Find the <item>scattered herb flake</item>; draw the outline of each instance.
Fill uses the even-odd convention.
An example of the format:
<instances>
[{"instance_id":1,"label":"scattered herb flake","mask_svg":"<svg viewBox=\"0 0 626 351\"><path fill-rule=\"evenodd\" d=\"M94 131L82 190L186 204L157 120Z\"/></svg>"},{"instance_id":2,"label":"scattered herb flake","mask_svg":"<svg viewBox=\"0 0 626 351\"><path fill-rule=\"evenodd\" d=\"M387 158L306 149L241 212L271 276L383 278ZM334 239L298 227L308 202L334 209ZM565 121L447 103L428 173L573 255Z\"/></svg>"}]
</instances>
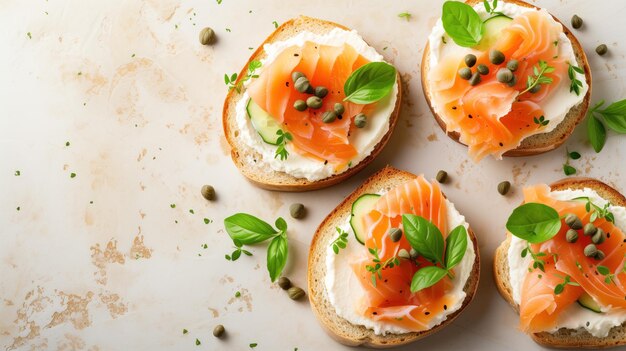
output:
<instances>
[{"instance_id":1,"label":"scattered herb flake","mask_svg":"<svg viewBox=\"0 0 626 351\"><path fill-rule=\"evenodd\" d=\"M254 348L257 347L258 344L256 343L250 343L249 346L250 348Z\"/></svg>"},{"instance_id":2,"label":"scattered herb flake","mask_svg":"<svg viewBox=\"0 0 626 351\"><path fill-rule=\"evenodd\" d=\"M193 209L189 209L189 213L194 214L195 214L195 213Z\"/></svg>"},{"instance_id":3,"label":"scattered herb flake","mask_svg":"<svg viewBox=\"0 0 626 351\"><path fill-rule=\"evenodd\" d=\"M207 218L204 218L203 220L205 224L207 224L211 223L211 220Z\"/></svg>"},{"instance_id":4,"label":"scattered herb flake","mask_svg":"<svg viewBox=\"0 0 626 351\"><path fill-rule=\"evenodd\" d=\"M27 35L29 39L33 39L32 38L31 32L27 32Z\"/></svg>"},{"instance_id":5,"label":"scattered herb flake","mask_svg":"<svg viewBox=\"0 0 626 351\"><path fill-rule=\"evenodd\" d=\"M183 329L182 332L183 334L187 334L188 332L188 330L187 329Z\"/></svg>"},{"instance_id":6,"label":"scattered herb flake","mask_svg":"<svg viewBox=\"0 0 626 351\"><path fill-rule=\"evenodd\" d=\"M277 27L279 26L277 21L274 21L272 22L275 28L279 28Z\"/></svg>"},{"instance_id":7,"label":"scattered herb flake","mask_svg":"<svg viewBox=\"0 0 626 351\"><path fill-rule=\"evenodd\" d=\"M70 175L70 178L75 178L76 177L76 173L72 172Z\"/></svg>"},{"instance_id":8,"label":"scattered herb flake","mask_svg":"<svg viewBox=\"0 0 626 351\"><path fill-rule=\"evenodd\" d=\"M16 176L20 176L21 175L21 171L20 170L16 170L14 174Z\"/></svg>"},{"instance_id":9,"label":"scattered herb flake","mask_svg":"<svg viewBox=\"0 0 626 351\"><path fill-rule=\"evenodd\" d=\"M170 205L171 208L175 208L176 206L177 205L173 203L171 204Z\"/></svg>"},{"instance_id":10,"label":"scattered herb flake","mask_svg":"<svg viewBox=\"0 0 626 351\"><path fill-rule=\"evenodd\" d=\"M70 142L68 141L66 141L65 146L68 147L70 146Z\"/></svg>"},{"instance_id":11,"label":"scattered herb flake","mask_svg":"<svg viewBox=\"0 0 626 351\"><path fill-rule=\"evenodd\" d=\"M226 32L231 32L231 29L227 28L225 28Z\"/></svg>"},{"instance_id":12,"label":"scattered herb flake","mask_svg":"<svg viewBox=\"0 0 626 351\"><path fill-rule=\"evenodd\" d=\"M236 291L234 296L237 298L239 298L241 295L240 291Z\"/></svg>"},{"instance_id":13,"label":"scattered herb flake","mask_svg":"<svg viewBox=\"0 0 626 351\"><path fill-rule=\"evenodd\" d=\"M201 341L197 338L195 340L195 345L197 346L201 345Z\"/></svg>"},{"instance_id":14,"label":"scattered herb flake","mask_svg":"<svg viewBox=\"0 0 626 351\"><path fill-rule=\"evenodd\" d=\"M405 11L405 12L400 13L399 12L398 17L406 19L407 21L410 20L411 16L411 14L410 13Z\"/></svg>"}]
</instances>

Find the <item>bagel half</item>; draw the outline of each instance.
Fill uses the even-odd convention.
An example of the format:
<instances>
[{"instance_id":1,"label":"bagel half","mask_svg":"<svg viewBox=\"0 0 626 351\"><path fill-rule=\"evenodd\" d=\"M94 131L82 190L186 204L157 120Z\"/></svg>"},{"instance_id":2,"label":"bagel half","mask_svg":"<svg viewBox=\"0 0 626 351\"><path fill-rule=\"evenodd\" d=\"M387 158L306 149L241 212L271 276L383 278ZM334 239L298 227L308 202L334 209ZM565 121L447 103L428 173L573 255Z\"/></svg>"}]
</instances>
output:
<instances>
[{"instance_id":1,"label":"bagel half","mask_svg":"<svg viewBox=\"0 0 626 351\"><path fill-rule=\"evenodd\" d=\"M553 16L556 22L560 23L563 27L564 32L570 40L576 56L578 67L584 69L585 79L589 88L581 103L570 109L565 118L555 129L547 133L536 134L523 139L520 145L515 149L507 151L502 155L511 157L528 156L544 153L557 148L564 143L566 139L570 136L575 128L584 118L588 110L592 89L592 79L591 72L585 52L578 40L568 28L563 23ZM447 135L454 140L462 144L459 140L460 134L454 131L447 131L446 125L441 117L433 108L432 97L432 93L427 82L430 66L429 62L430 56L430 52L429 43L427 42L423 55L421 66L421 77L424 94L428 105L434 117L438 124ZM538 7L520 0L506 0L506 2L529 8L538 8ZM472 6L482 2L482 0L467 0L466 3Z\"/></svg>"}]
</instances>

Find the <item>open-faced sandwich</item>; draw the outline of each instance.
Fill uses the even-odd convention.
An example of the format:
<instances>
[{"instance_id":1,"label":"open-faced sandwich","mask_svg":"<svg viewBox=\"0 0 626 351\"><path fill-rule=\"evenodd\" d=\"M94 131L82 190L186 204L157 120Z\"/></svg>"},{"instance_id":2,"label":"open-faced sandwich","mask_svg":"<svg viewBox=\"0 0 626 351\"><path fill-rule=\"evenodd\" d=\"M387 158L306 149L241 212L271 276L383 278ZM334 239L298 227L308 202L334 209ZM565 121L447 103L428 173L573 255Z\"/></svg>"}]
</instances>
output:
<instances>
[{"instance_id":1,"label":"open-faced sandwich","mask_svg":"<svg viewBox=\"0 0 626 351\"><path fill-rule=\"evenodd\" d=\"M518 0L490 1L469 0L465 2L445 1L441 17L431 32L422 60L422 80L425 96L438 123L451 138L468 146L470 156L477 162L489 154L499 160L502 156L527 156L549 151L561 145L585 115L588 108L591 89L591 74L584 51L572 33L547 11Z\"/></svg>"},{"instance_id":2,"label":"open-faced sandwich","mask_svg":"<svg viewBox=\"0 0 626 351\"><path fill-rule=\"evenodd\" d=\"M444 195L436 181L428 182L424 177L387 167L371 177L329 214L316 231L311 244L308 265L308 286L311 305L322 326L339 342L349 345L364 345L372 347L388 347L409 343L434 333L453 321L471 301L476 291L479 278L479 257L476 239L465 219Z\"/></svg>"},{"instance_id":3,"label":"open-faced sandwich","mask_svg":"<svg viewBox=\"0 0 626 351\"><path fill-rule=\"evenodd\" d=\"M231 85L223 110L223 124L226 137L231 147L232 158L239 170L252 182L266 189L292 191L313 190L334 184L354 174L367 165L382 149L389 139L397 119L401 97L401 87L399 75L394 67L384 61L382 56L362 39L357 32L331 22L305 17L298 17L287 22L276 29L256 51L238 76L225 78Z\"/></svg>"},{"instance_id":4,"label":"open-faced sandwich","mask_svg":"<svg viewBox=\"0 0 626 351\"><path fill-rule=\"evenodd\" d=\"M613 188L597 180L586 178L569 178L550 185L537 185L524 189L524 204L514 210L507 222L507 239L496 251L494 274L500 294L520 313L520 328L537 342L546 346L569 348L573 347L594 348L606 347L626 344L626 235L626 198Z\"/></svg>"}]
</instances>

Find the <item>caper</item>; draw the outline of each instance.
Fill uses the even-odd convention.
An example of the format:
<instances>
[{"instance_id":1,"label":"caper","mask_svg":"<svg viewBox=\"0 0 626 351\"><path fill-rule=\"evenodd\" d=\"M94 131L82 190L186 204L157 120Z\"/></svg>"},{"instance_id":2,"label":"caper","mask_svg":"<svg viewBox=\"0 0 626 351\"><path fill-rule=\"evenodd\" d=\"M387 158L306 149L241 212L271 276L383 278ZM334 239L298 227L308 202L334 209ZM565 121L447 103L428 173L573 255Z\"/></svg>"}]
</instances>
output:
<instances>
[{"instance_id":1,"label":"caper","mask_svg":"<svg viewBox=\"0 0 626 351\"><path fill-rule=\"evenodd\" d=\"M207 200L212 201L215 199L215 191L212 185L203 185L201 189L201 193L203 197Z\"/></svg>"},{"instance_id":2,"label":"caper","mask_svg":"<svg viewBox=\"0 0 626 351\"><path fill-rule=\"evenodd\" d=\"M592 237L592 242L597 245L600 244L602 244L606 239L606 235L604 231L600 228L598 228L596 232Z\"/></svg>"},{"instance_id":3,"label":"caper","mask_svg":"<svg viewBox=\"0 0 626 351\"><path fill-rule=\"evenodd\" d=\"M315 88L314 92L315 96L320 97L318 98L323 98L328 94L328 90L327 88L322 86L319 86Z\"/></svg>"},{"instance_id":4,"label":"caper","mask_svg":"<svg viewBox=\"0 0 626 351\"><path fill-rule=\"evenodd\" d=\"M213 335L218 338L222 337L224 335L225 331L225 330L224 326L220 324L220 325L215 326L213 330Z\"/></svg>"},{"instance_id":5,"label":"caper","mask_svg":"<svg viewBox=\"0 0 626 351\"><path fill-rule=\"evenodd\" d=\"M418 256L418 252L413 248L411 248L409 252L410 258L412 259L416 259Z\"/></svg>"},{"instance_id":6,"label":"caper","mask_svg":"<svg viewBox=\"0 0 626 351\"><path fill-rule=\"evenodd\" d=\"M583 228L582 222L579 217L574 214L570 213L566 215L564 221L570 228L575 230L579 230Z\"/></svg>"},{"instance_id":7,"label":"caper","mask_svg":"<svg viewBox=\"0 0 626 351\"><path fill-rule=\"evenodd\" d=\"M303 73L298 71L293 71L291 75L292 81L295 83L300 77L304 77L306 78L304 74Z\"/></svg>"},{"instance_id":8,"label":"caper","mask_svg":"<svg viewBox=\"0 0 626 351\"><path fill-rule=\"evenodd\" d=\"M304 111L307 109L307 105L305 101L301 100L296 100L293 105L296 110L300 111Z\"/></svg>"},{"instance_id":9,"label":"caper","mask_svg":"<svg viewBox=\"0 0 626 351\"><path fill-rule=\"evenodd\" d=\"M477 58L475 55L471 54L467 54L464 59L464 61L467 67L472 67L476 64Z\"/></svg>"},{"instance_id":10,"label":"caper","mask_svg":"<svg viewBox=\"0 0 626 351\"><path fill-rule=\"evenodd\" d=\"M518 60L512 59L507 62L506 67L513 72L517 70L519 65L519 64Z\"/></svg>"},{"instance_id":11,"label":"caper","mask_svg":"<svg viewBox=\"0 0 626 351\"><path fill-rule=\"evenodd\" d=\"M598 250L596 254L595 253L594 257L596 260L601 260L605 258L605 254L602 250Z\"/></svg>"},{"instance_id":12,"label":"caper","mask_svg":"<svg viewBox=\"0 0 626 351\"><path fill-rule=\"evenodd\" d=\"M216 36L214 30L208 27L202 29L199 35L199 39L201 44L204 45L211 45L215 43L216 41Z\"/></svg>"},{"instance_id":13,"label":"caper","mask_svg":"<svg viewBox=\"0 0 626 351\"><path fill-rule=\"evenodd\" d=\"M516 85L518 80L517 78L518 77L514 75L512 79L506 84L510 87L512 87Z\"/></svg>"},{"instance_id":14,"label":"caper","mask_svg":"<svg viewBox=\"0 0 626 351\"><path fill-rule=\"evenodd\" d=\"M497 65L498 65L504 62L505 60L505 56L501 51L497 50L491 50L489 53L489 61L494 64Z\"/></svg>"},{"instance_id":15,"label":"caper","mask_svg":"<svg viewBox=\"0 0 626 351\"><path fill-rule=\"evenodd\" d=\"M289 289L292 285L290 280L286 277L280 277L278 281L278 285L284 290L285 290Z\"/></svg>"},{"instance_id":16,"label":"caper","mask_svg":"<svg viewBox=\"0 0 626 351\"><path fill-rule=\"evenodd\" d=\"M322 121L325 123L331 123L335 121L337 117L337 114L333 111L325 111L322 117Z\"/></svg>"},{"instance_id":17,"label":"caper","mask_svg":"<svg viewBox=\"0 0 626 351\"><path fill-rule=\"evenodd\" d=\"M470 68L468 67L462 67L464 68L460 68L458 72L460 78L464 79L465 80L469 80L472 76L472 72Z\"/></svg>"},{"instance_id":18,"label":"caper","mask_svg":"<svg viewBox=\"0 0 626 351\"><path fill-rule=\"evenodd\" d=\"M469 81L470 85L473 86L477 85L481 82L481 78L479 72L475 72L472 76Z\"/></svg>"},{"instance_id":19,"label":"caper","mask_svg":"<svg viewBox=\"0 0 626 351\"><path fill-rule=\"evenodd\" d=\"M448 177L448 173L447 172L443 170L439 170L436 175L436 180L440 183L446 183Z\"/></svg>"},{"instance_id":20,"label":"caper","mask_svg":"<svg viewBox=\"0 0 626 351\"><path fill-rule=\"evenodd\" d=\"M365 114L364 113L360 113L358 114L357 114L354 120L354 123L357 128L362 128L366 126L367 122L367 118Z\"/></svg>"},{"instance_id":21,"label":"caper","mask_svg":"<svg viewBox=\"0 0 626 351\"><path fill-rule=\"evenodd\" d=\"M566 238L567 242L571 243L575 243L577 241L578 237L578 233L576 230L572 229L568 229L566 233Z\"/></svg>"},{"instance_id":22,"label":"caper","mask_svg":"<svg viewBox=\"0 0 626 351\"><path fill-rule=\"evenodd\" d=\"M306 101L306 105L310 108L314 109L318 109L321 108L323 103L321 98L320 98L316 96L310 96Z\"/></svg>"},{"instance_id":23,"label":"caper","mask_svg":"<svg viewBox=\"0 0 626 351\"><path fill-rule=\"evenodd\" d=\"M537 84L535 85L528 90L530 93L534 94L540 91L541 87L541 85L539 84Z\"/></svg>"},{"instance_id":24,"label":"caper","mask_svg":"<svg viewBox=\"0 0 626 351\"><path fill-rule=\"evenodd\" d=\"M411 258L409 252L405 249L400 249L398 252L397 256L404 259L409 259Z\"/></svg>"},{"instance_id":25,"label":"caper","mask_svg":"<svg viewBox=\"0 0 626 351\"><path fill-rule=\"evenodd\" d=\"M598 251L596 245L592 244L588 244L584 249L584 255L587 257L594 257Z\"/></svg>"},{"instance_id":26,"label":"caper","mask_svg":"<svg viewBox=\"0 0 626 351\"><path fill-rule=\"evenodd\" d=\"M583 232L585 236L590 236L594 235L597 231L597 229L593 223L586 223L584 227Z\"/></svg>"},{"instance_id":27,"label":"caper","mask_svg":"<svg viewBox=\"0 0 626 351\"><path fill-rule=\"evenodd\" d=\"M503 181L499 183L497 188L498 192L502 195L506 195L509 191L511 186L511 183L508 181Z\"/></svg>"},{"instance_id":28,"label":"caper","mask_svg":"<svg viewBox=\"0 0 626 351\"><path fill-rule=\"evenodd\" d=\"M298 287L292 286L287 291L287 292L289 296L292 300L297 300L303 297L304 297L305 293L302 289Z\"/></svg>"},{"instance_id":29,"label":"caper","mask_svg":"<svg viewBox=\"0 0 626 351\"><path fill-rule=\"evenodd\" d=\"M298 92L303 93L307 92L311 87L309 80L304 76L299 76L296 80L294 84L295 88Z\"/></svg>"},{"instance_id":30,"label":"caper","mask_svg":"<svg viewBox=\"0 0 626 351\"><path fill-rule=\"evenodd\" d=\"M402 230L399 228L390 228L389 231L389 236L392 242L397 242L401 239L402 235Z\"/></svg>"},{"instance_id":31,"label":"caper","mask_svg":"<svg viewBox=\"0 0 626 351\"><path fill-rule=\"evenodd\" d=\"M496 79L500 82L503 83L507 83L511 81L513 79L513 75L512 71L507 68L501 68L497 71L496 75Z\"/></svg>"},{"instance_id":32,"label":"caper","mask_svg":"<svg viewBox=\"0 0 626 351\"><path fill-rule=\"evenodd\" d=\"M489 74L489 67L487 65L483 64L479 64L477 67L477 70L481 75L485 75Z\"/></svg>"},{"instance_id":33,"label":"caper","mask_svg":"<svg viewBox=\"0 0 626 351\"><path fill-rule=\"evenodd\" d=\"M344 115L342 114L346 111L345 110L344 106L340 103L335 103L333 108L334 112L338 115Z\"/></svg>"},{"instance_id":34,"label":"caper","mask_svg":"<svg viewBox=\"0 0 626 351\"><path fill-rule=\"evenodd\" d=\"M608 49L607 45L604 44L600 44L602 45L597 46L595 50L597 54L601 56L605 55L608 51Z\"/></svg>"},{"instance_id":35,"label":"caper","mask_svg":"<svg viewBox=\"0 0 626 351\"><path fill-rule=\"evenodd\" d=\"M291 204L289 208L291 217L297 219L303 218L305 214L305 208L303 204L299 203L293 203L295 204Z\"/></svg>"},{"instance_id":36,"label":"caper","mask_svg":"<svg viewBox=\"0 0 626 351\"><path fill-rule=\"evenodd\" d=\"M577 15L574 15L571 19L571 24L574 29L579 29L583 24L583 19Z\"/></svg>"}]
</instances>

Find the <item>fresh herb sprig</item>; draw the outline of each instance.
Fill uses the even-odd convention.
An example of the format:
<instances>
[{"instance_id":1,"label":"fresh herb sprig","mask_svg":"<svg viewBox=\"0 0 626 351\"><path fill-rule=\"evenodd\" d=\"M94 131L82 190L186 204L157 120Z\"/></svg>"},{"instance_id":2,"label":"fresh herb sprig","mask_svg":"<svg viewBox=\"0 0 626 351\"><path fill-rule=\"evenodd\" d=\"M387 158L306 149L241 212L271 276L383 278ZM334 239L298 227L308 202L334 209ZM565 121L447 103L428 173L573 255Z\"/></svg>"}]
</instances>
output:
<instances>
[{"instance_id":1,"label":"fresh herb sprig","mask_svg":"<svg viewBox=\"0 0 626 351\"><path fill-rule=\"evenodd\" d=\"M620 134L626 134L626 99L611 103L606 109L601 109L606 102L603 100L599 102L590 109L587 114L587 131L589 140L597 154L603 149L606 139L606 130L605 125L614 131Z\"/></svg>"},{"instance_id":2,"label":"fresh herb sprig","mask_svg":"<svg viewBox=\"0 0 626 351\"><path fill-rule=\"evenodd\" d=\"M526 89L522 91L519 95L521 95L527 92L532 90L535 86L539 85L539 86L553 83L553 78L549 77L545 75L551 73L555 71L554 67L549 65L545 60L540 60L537 65L533 67L533 75L529 75L527 79Z\"/></svg>"},{"instance_id":3,"label":"fresh herb sprig","mask_svg":"<svg viewBox=\"0 0 626 351\"><path fill-rule=\"evenodd\" d=\"M267 268L272 282L274 282L281 274L286 262L288 254L287 225L286 221L280 216L275 222L276 229L264 221L252 215L244 213L238 213L224 219L225 228L236 247L240 248L244 245L253 245L271 239L267 249Z\"/></svg>"},{"instance_id":4,"label":"fresh herb sprig","mask_svg":"<svg viewBox=\"0 0 626 351\"><path fill-rule=\"evenodd\" d=\"M391 91L396 81L396 71L395 67L385 62L370 62L353 71L344 84L344 92L346 96L343 101L350 101L357 104L367 104L375 102L388 95Z\"/></svg>"},{"instance_id":5,"label":"fresh herb sprig","mask_svg":"<svg viewBox=\"0 0 626 351\"><path fill-rule=\"evenodd\" d=\"M377 279L382 279L382 269L392 268L400 264L399 260L397 256L393 256L382 262L379 256L378 249L376 248L368 248L369 253L375 257L372 260L375 265L366 265L366 270L371 273L370 278L373 286L376 287L377 283Z\"/></svg>"},{"instance_id":6,"label":"fresh herb sprig","mask_svg":"<svg viewBox=\"0 0 626 351\"><path fill-rule=\"evenodd\" d=\"M530 256L533 261L533 269L539 269L544 272L545 272L545 260L541 257L545 257L547 254L543 252L536 252L538 253L533 252L529 242L526 242L526 247L522 250L521 255L522 259L523 258L530 254Z\"/></svg>"},{"instance_id":7,"label":"fresh herb sprig","mask_svg":"<svg viewBox=\"0 0 626 351\"><path fill-rule=\"evenodd\" d=\"M275 157L273 158L279 158L280 160L284 160L288 158L289 153L286 149L286 145L287 141L292 141L293 139L292 135L288 132L284 132L281 128L275 133L280 136L277 139L277 144L278 146L275 153Z\"/></svg>"},{"instance_id":8,"label":"fresh herb sprig","mask_svg":"<svg viewBox=\"0 0 626 351\"><path fill-rule=\"evenodd\" d=\"M586 211L590 213L590 217L589 221L593 223L596 219L601 218L605 219L609 222L614 223L614 215L609 209L612 203L608 202L602 207L598 206L597 204L593 203L589 197L584 196L582 197L577 197L572 199L578 201L586 201L585 207Z\"/></svg>"},{"instance_id":9,"label":"fresh herb sprig","mask_svg":"<svg viewBox=\"0 0 626 351\"><path fill-rule=\"evenodd\" d=\"M605 283L609 284L611 283L615 283L615 275L621 273L626 273L626 264L624 264L619 272L615 273L611 273L609 268L605 266L599 264L596 268L597 272L605 277Z\"/></svg>"},{"instance_id":10,"label":"fresh herb sprig","mask_svg":"<svg viewBox=\"0 0 626 351\"><path fill-rule=\"evenodd\" d=\"M563 165L563 170L565 175L567 176L571 175L576 174L577 170L572 166L570 164L570 160L576 160L580 158L581 157L580 153L576 152L577 151L569 152L566 148L566 161Z\"/></svg>"},{"instance_id":11,"label":"fresh herb sprig","mask_svg":"<svg viewBox=\"0 0 626 351\"><path fill-rule=\"evenodd\" d=\"M584 73L583 69L568 62L568 76L570 80L570 92L574 92L576 95L580 95L580 90L583 86L581 81L577 78L577 73L580 74L584 74Z\"/></svg>"},{"instance_id":12,"label":"fresh herb sprig","mask_svg":"<svg viewBox=\"0 0 626 351\"><path fill-rule=\"evenodd\" d=\"M542 114L539 118L535 117L533 117L533 122L541 127L543 127L549 124L550 120L545 119L545 116L543 115Z\"/></svg>"},{"instance_id":13,"label":"fresh herb sprig","mask_svg":"<svg viewBox=\"0 0 626 351\"><path fill-rule=\"evenodd\" d=\"M342 229L336 226L336 230L338 234L338 236L331 244L333 250L335 254L339 253L340 249L345 249L347 245L348 235L348 233Z\"/></svg>"},{"instance_id":14,"label":"fresh herb sprig","mask_svg":"<svg viewBox=\"0 0 626 351\"><path fill-rule=\"evenodd\" d=\"M240 93L244 83L249 80L253 78L257 78L260 76L254 72L262 66L261 62L257 60L253 60L249 63L247 72L245 76L238 79L238 74L234 73L229 76L228 74L225 74L224 77L225 84L227 85L229 90L234 89L239 93Z\"/></svg>"},{"instance_id":15,"label":"fresh herb sprig","mask_svg":"<svg viewBox=\"0 0 626 351\"><path fill-rule=\"evenodd\" d=\"M498 3L498 0L493 0L490 5L489 0L484 0L483 3L484 7L487 12L487 13L492 16L485 20L486 21L490 18L497 16L501 16L505 14L499 11L495 11L497 7Z\"/></svg>"},{"instance_id":16,"label":"fresh herb sprig","mask_svg":"<svg viewBox=\"0 0 626 351\"><path fill-rule=\"evenodd\" d=\"M566 277L562 277L563 281L563 282L555 286L554 290L554 294L557 295L562 293L567 285L574 286L581 286L577 282L571 281L571 277L568 275L564 276ZM557 275L555 275L559 277L561 276Z\"/></svg>"},{"instance_id":17,"label":"fresh herb sprig","mask_svg":"<svg viewBox=\"0 0 626 351\"><path fill-rule=\"evenodd\" d=\"M253 254L249 251L242 248L242 243L237 240L233 240L233 241L235 245L235 249L230 255L228 254L225 255L226 260L235 261L240 258L240 257L242 253L248 256L252 256ZM208 247L204 247L205 249Z\"/></svg>"}]
</instances>

